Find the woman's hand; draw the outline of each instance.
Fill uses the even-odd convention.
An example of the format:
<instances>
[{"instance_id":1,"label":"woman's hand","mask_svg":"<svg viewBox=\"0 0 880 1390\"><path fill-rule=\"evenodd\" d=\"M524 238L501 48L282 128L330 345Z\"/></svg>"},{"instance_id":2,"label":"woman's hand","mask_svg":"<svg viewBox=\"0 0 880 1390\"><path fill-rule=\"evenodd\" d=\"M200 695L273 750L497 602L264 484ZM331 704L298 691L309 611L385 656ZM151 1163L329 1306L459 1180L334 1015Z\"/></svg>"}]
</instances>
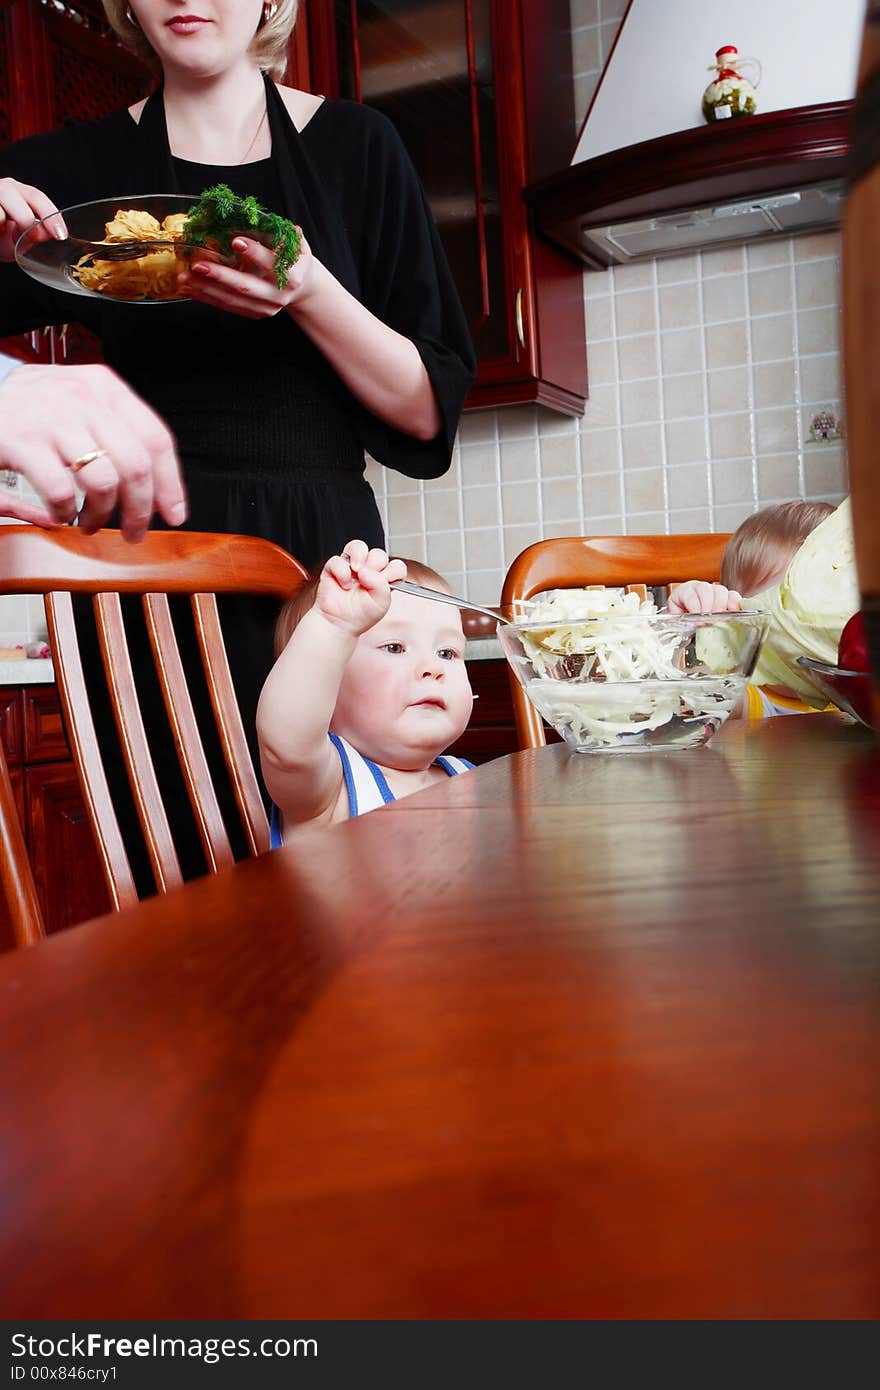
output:
<instances>
[{"instance_id":1,"label":"woman's hand","mask_svg":"<svg viewBox=\"0 0 880 1390\"><path fill-rule=\"evenodd\" d=\"M45 218L58 211L53 202L40 190L8 177L0 179L0 262L10 262L14 260L14 249L19 236L36 221ZM47 240L53 237L63 241L68 235L63 219L59 214L49 229L41 228L35 239Z\"/></svg>"},{"instance_id":2,"label":"woman's hand","mask_svg":"<svg viewBox=\"0 0 880 1390\"><path fill-rule=\"evenodd\" d=\"M729 590L722 584L693 580L678 585L670 594L665 610L670 613L712 613L741 610L742 606L742 597L737 591Z\"/></svg>"},{"instance_id":3,"label":"woman's hand","mask_svg":"<svg viewBox=\"0 0 880 1390\"><path fill-rule=\"evenodd\" d=\"M189 271L180 273L178 282L192 299L252 319L268 318L298 302L310 292L315 280L315 262L301 229L297 228L301 237L301 248L296 263L288 270L286 287L279 289L276 278L274 250L248 237L236 237L231 244L240 257L237 266L230 267L211 261L194 260Z\"/></svg>"},{"instance_id":4,"label":"woman's hand","mask_svg":"<svg viewBox=\"0 0 880 1390\"><path fill-rule=\"evenodd\" d=\"M357 637L382 619L390 606L392 595L390 584L406 577L406 564L400 560L390 560L384 549L369 549L361 539L348 542L342 555L331 557L323 568L316 593L314 608L329 622Z\"/></svg>"}]
</instances>

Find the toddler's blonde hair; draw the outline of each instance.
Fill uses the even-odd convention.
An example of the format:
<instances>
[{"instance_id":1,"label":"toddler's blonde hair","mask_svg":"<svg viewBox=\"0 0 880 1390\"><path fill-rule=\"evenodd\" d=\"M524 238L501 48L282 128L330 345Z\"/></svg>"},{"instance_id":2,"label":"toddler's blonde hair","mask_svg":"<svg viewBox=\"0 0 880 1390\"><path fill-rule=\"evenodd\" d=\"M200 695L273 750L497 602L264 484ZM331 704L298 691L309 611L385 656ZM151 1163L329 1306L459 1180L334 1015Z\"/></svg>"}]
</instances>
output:
<instances>
[{"instance_id":1,"label":"toddler's blonde hair","mask_svg":"<svg viewBox=\"0 0 880 1390\"><path fill-rule=\"evenodd\" d=\"M313 606L320 575L320 570L309 577L285 602L276 624L275 633L275 657L280 656L294 631L304 616ZM422 562L401 557L390 557L404 560L407 568L407 577L417 583L449 593L451 589L446 580L436 571Z\"/></svg>"},{"instance_id":2,"label":"toddler's blonde hair","mask_svg":"<svg viewBox=\"0 0 880 1390\"><path fill-rule=\"evenodd\" d=\"M721 583L746 597L761 592L776 580L806 538L836 508L828 502L791 501L766 507L745 520L732 535L722 556Z\"/></svg>"}]
</instances>

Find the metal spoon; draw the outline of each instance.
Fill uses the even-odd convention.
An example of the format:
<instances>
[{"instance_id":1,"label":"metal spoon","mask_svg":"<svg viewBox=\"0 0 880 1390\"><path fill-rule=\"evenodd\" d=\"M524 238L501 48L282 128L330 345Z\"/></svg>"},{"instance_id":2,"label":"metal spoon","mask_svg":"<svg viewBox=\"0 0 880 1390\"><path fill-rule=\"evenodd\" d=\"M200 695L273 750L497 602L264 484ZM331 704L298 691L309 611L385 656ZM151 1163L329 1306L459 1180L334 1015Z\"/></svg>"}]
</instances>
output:
<instances>
[{"instance_id":1,"label":"metal spoon","mask_svg":"<svg viewBox=\"0 0 880 1390\"><path fill-rule=\"evenodd\" d=\"M414 596L446 603L461 608L485 614L498 623L507 624L512 620L502 616L493 610L474 603L467 599L405 580L392 581L391 587Z\"/></svg>"}]
</instances>

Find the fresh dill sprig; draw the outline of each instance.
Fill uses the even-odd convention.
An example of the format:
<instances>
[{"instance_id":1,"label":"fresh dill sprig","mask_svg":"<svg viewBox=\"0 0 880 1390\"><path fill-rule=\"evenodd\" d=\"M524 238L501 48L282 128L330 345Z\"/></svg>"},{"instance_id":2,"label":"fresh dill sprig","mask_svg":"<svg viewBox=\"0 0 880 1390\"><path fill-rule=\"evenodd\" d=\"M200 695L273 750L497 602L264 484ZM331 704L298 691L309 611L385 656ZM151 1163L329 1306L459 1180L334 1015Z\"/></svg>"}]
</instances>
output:
<instances>
[{"instance_id":1,"label":"fresh dill sprig","mask_svg":"<svg viewBox=\"0 0 880 1390\"><path fill-rule=\"evenodd\" d=\"M275 251L275 274L279 289L286 287L288 271L298 258L301 250L301 235L291 222L277 214L266 211L253 196L238 198L226 184L221 183L202 192L199 202L190 209L183 233L183 240L198 246L213 244L224 256L232 256L232 239L239 235L252 235L268 244Z\"/></svg>"}]
</instances>

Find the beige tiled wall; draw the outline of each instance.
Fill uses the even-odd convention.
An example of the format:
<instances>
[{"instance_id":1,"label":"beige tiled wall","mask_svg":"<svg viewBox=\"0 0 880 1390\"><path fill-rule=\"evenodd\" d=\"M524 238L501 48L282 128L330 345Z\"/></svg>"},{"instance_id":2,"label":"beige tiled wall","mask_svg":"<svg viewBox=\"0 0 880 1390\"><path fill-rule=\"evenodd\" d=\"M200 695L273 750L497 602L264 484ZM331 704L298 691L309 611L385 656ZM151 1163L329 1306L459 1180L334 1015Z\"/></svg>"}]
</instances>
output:
<instances>
[{"instance_id":1,"label":"beige tiled wall","mask_svg":"<svg viewBox=\"0 0 880 1390\"><path fill-rule=\"evenodd\" d=\"M841 499L846 484L841 441L813 442L809 426L820 407L842 416L839 353L839 235L835 233L755 244L584 274L591 398L582 419L572 420L537 406L466 414L462 422L451 470L444 478L422 485L370 465L392 548L429 562L480 603L497 602L504 569L521 549L539 538L563 534L727 530L763 503L795 497ZM577 111L582 120L626 6L624 0L572 0Z\"/></svg>"}]
</instances>

